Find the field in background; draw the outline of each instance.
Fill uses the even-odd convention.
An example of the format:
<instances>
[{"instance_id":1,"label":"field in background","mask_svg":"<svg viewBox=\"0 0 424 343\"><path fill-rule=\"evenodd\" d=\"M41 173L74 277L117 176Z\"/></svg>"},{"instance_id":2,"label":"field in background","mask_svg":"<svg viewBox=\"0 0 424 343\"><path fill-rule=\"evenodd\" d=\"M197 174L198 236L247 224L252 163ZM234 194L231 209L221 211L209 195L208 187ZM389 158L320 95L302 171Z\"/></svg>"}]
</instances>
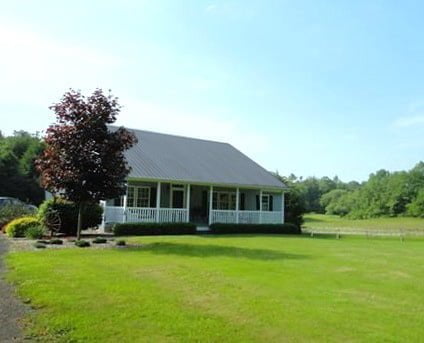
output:
<instances>
[{"instance_id":1,"label":"field in background","mask_svg":"<svg viewBox=\"0 0 424 343\"><path fill-rule=\"evenodd\" d=\"M366 232L367 230L371 233L377 231L392 231L397 233L402 232L408 233L419 232L424 233L424 218L400 217L395 217L391 218L389 217L360 220L353 220L333 215L313 214L308 214L304 216L305 221L303 226L304 228L319 231L326 231L333 232L338 230L347 231L355 231Z\"/></svg>"},{"instance_id":2,"label":"field in background","mask_svg":"<svg viewBox=\"0 0 424 343\"><path fill-rule=\"evenodd\" d=\"M22 297L29 300L36 311L31 314L29 331L43 341L66 342L74 341L95 342L155 342L283 342L399 341L416 342L424 338L424 267L424 238L402 242L391 238L368 240L362 237L350 237L340 240L327 237L260 235L218 236L201 236L135 237L128 240L143 244L140 248L106 249L68 249L10 253L7 260L10 270L9 279L15 282Z\"/></svg>"}]
</instances>

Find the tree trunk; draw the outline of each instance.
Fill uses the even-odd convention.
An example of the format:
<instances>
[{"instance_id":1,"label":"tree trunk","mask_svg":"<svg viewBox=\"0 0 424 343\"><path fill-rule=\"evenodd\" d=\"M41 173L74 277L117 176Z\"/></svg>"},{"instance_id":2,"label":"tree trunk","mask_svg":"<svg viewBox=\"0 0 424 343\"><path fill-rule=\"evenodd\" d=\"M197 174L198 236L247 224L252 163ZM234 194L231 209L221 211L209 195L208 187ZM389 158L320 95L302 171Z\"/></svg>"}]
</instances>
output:
<instances>
[{"instance_id":1,"label":"tree trunk","mask_svg":"<svg viewBox=\"0 0 424 343\"><path fill-rule=\"evenodd\" d=\"M80 240L81 229L82 225L82 216L83 204L81 201L79 204L78 216L77 229L77 240Z\"/></svg>"}]
</instances>

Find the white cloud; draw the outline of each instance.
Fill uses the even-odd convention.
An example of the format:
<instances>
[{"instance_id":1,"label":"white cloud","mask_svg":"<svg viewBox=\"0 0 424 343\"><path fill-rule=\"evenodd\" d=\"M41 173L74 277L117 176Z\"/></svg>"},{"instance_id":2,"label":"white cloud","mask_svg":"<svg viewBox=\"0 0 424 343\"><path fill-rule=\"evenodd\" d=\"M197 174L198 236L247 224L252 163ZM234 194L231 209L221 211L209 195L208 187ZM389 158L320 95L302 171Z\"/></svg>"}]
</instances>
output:
<instances>
[{"instance_id":1,"label":"white cloud","mask_svg":"<svg viewBox=\"0 0 424 343\"><path fill-rule=\"evenodd\" d=\"M416 115L412 116L407 116L398 118L394 123L394 126L402 128L411 127L422 125L424 125L424 115Z\"/></svg>"}]
</instances>

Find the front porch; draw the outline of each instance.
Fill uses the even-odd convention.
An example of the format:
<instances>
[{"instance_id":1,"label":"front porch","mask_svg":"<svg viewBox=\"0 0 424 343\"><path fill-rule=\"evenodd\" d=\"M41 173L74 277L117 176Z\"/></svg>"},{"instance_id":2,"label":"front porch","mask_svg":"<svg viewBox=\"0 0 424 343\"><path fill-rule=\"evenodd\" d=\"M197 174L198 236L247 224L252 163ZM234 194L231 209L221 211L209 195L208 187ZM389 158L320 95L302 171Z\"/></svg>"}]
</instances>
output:
<instances>
[{"instance_id":1,"label":"front porch","mask_svg":"<svg viewBox=\"0 0 424 343\"><path fill-rule=\"evenodd\" d=\"M180 183L129 181L126 194L118 199L101 201L104 211L102 229L109 227L114 223L137 222L192 222L200 226L216 223L265 224L279 224L284 223L284 193L280 190L274 190L268 189L209 185L187 184Z\"/></svg>"}]
</instances>

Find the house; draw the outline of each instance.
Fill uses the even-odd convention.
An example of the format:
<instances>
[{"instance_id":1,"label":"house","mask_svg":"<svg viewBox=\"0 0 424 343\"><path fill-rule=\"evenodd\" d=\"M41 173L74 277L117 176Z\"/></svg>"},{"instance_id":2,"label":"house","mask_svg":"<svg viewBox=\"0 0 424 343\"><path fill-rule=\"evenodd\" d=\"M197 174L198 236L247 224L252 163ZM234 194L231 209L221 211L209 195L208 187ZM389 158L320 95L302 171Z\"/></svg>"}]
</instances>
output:
<instances>
[{"instance_id":1,"label":"house","mask_svg":"<svg viewBox=\"0 0 424 343\"><path fill-rule=\"evenodd\" d=\"M131 129L138 139L138 143L126 152L126 158L132 169L128 177L126 195L116 199L111 199L101 202L104 209L103 229L113 223L132 222L192 222L200 226L206 226L213 223L284 223L284 194L286 187L280 180L229 144L212 141ZM110 127L112 131L117 127Z\"/></svg>"}]
</instances>

